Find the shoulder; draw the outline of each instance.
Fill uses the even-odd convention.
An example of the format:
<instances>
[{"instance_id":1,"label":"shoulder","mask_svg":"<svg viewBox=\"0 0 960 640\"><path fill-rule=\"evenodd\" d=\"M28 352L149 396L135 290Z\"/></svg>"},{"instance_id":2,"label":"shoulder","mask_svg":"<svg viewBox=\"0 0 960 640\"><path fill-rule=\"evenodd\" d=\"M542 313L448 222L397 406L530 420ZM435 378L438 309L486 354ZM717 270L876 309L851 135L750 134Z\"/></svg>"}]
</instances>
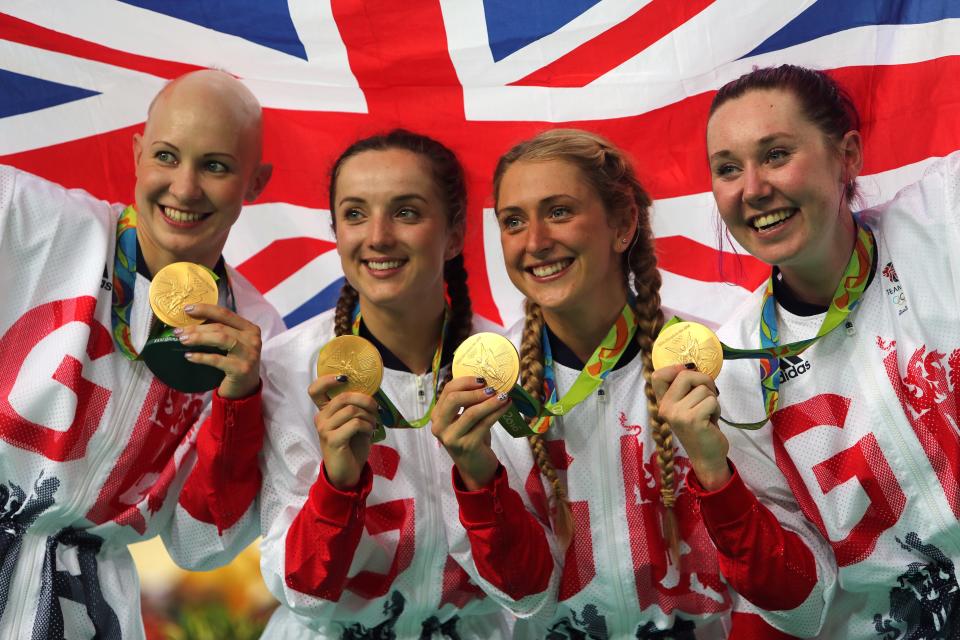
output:
<instances>
[{"instance_id":1,"label":"shoulder","mask_svg":"<svg viewBox=\"0 0 960 640\"><path fill-rule=\"evenodd\" d=\"M767 284L765 280L750 296L743 301L723 323L717 331L717 335L722 342L736 348L741 348L754 345L755 341L755 329L759 326L760 307L764 290Z\"/></svg>"},{"instance_id":2,"label":"shoulder","mask_svg":"<svg viewBox=\"0 0 960 640\"><path fill-rule=\"evenodd\" d=\"M47 225L53 220L65 219L80 223L91 218L111 222L115 221L117 206L96 198L85 191L78 189L67 189L62 186L40 177L9 166L0 165L0 209L5 213L11 210L16 210L24 214L23 218Z\"/></svg>"},{"instance_id":3,"label":"shoulder","mask_svg":"<svg viewBox=\"0 0 960 640\"><path fill-rule=\"evenodd\" d=\"M321 314L303 322L269 339L264 346L262 356L263 362L269 364L282 364L293 359L297 360L307 357L312 357L316 355L324 344L334 337L334 309L330 309Z\"/></svg>"},{"instance_id":4,"label":"shoulder","mask_svg":"<svg viewBox=\"0 0 960 640\"><path fill-rule=\"evenodd\" d=\"M518 348L521 343L525 324L525 320L521 318L508 328L502 328L497 332L508 338Z\"/></svg>"},{"instance_id":5,"label":"shoulder","mask_svg":"<svg viewBox=\"0 0 960 640\"><path fill-rule=\"evenodd\" d=\"M260 326L264 341L284 331L285 326L279 313L249 281L232 266L227 265L227 270L240 314L247 319Z\"/></svg>"},{"instance_id":6,"label":"shoulder","mask_svg":"<svg viewBox=\"0 0 960 640\"><path fill-rule=\"evenodd\" d=\"M490 332L503 335L505 330L502 326L491 321L482 316L474 314L472 318L472 329L471 334L474 334L484 332Z\"/></svg>"},{"instance_id":7,"label":"shoulder","mask_svg":"<svg viewBox=\"0 0 960 640\"><path fill-rule=\"evenodd\" d=\"M938 159L925 168L920 179L904 187L889 201L863 211L858 215L872 228L881 232L904 232L908 226L916 227L920 233L929 232L931 224L943 223L956 224L960 216L960 151L956 151L946 156Z\"/></svg>"}]
</instances>

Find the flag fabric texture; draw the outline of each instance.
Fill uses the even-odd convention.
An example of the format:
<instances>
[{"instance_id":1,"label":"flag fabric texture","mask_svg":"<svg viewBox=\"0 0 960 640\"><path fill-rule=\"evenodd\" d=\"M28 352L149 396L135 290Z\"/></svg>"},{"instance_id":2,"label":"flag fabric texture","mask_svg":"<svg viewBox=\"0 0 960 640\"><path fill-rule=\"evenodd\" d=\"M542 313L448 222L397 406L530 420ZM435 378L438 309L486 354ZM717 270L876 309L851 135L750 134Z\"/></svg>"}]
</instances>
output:
<instances>
[{"instance_id":1,"label":"flag fabric texture","mask_svg":"<svg viewBox=\"0 0 960 640\"><path fill-rule=\"evenodd\" d=\"M333 305L342 280L328 213L327 175L337 154L357 138L400 126L435 137L455 150L467 168L469 201L466 259L475 311L498 323L509 324L521 315L520 298L504 271L491 194L491 175L498 157L515 143L556 125L594 130L630 152L641 180L655 199L653 222L666 306L685 316L718 324L767 277L769 269L742 251L723 231L711 194L705 147L706 110L717 88L751 69L787 62L826 70L850 91L863 117L866 162L859 183L866 204L880 203L917 178L931 161L960 147L960 0L461 0L218 0L172 3L159 0L3 0L0 4L0 161L115 203L133 200L132 134L141 129L150 100L167 80L194 69L217 67L241 78L265 106L265 159L274 165L274 178L260 199L246 207L226 246L226 259L262 291L291 327Z\"/></svg>"}]
</instances>

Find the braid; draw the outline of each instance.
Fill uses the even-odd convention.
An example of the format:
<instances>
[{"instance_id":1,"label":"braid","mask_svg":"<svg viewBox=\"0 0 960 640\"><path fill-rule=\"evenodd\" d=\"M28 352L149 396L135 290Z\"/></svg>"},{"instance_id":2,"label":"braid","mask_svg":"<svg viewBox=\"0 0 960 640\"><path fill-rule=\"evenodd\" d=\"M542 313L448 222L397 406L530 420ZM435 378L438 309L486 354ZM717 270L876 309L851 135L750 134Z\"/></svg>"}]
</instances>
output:
<instances>
[{"instance_id":1,"label":"braid","mask_svg":"<svg viewBox=\"0 0 960 640\"><path fill-rule=\"evenodd\" d=\"M338 299L335 309L335 336L348 335L352 332L353 313L359 297L358 292L345 280Z\"/></svg>"},{"instance_id":2,"label":"braid","mask_svg":"<svg viewBox=\"0 0 960 640\"><path fill-rule=\"evenodd\" d=\"M520 374L524 389L538 400L543 401L544 359L541 342L541 338L544 322L540 307L528 299L525 304L526 315L521 343ZM553 507L551 511L554 530L562 549L566 549L572 539L573 521L566 490L553 465L543 439L540 435L531 435L528 439L536 462L541 473L550 484L553 492Z\"/></svg>"},{"instance_id":3,"label":"braid","mask_svg":"<svg viewBox=\"0 0 960 640\"><path fill-rule=\"evenodd\" d=\"M635 338L640 348L645 393L648 409L648 419L652 438L656 445L658 466L660 473L660 494L665 511L663 523L663 535L674 558L679 558L679 535L674 508L676 497L676 481L674 465L675 449L672 430L669 425L660 419L658 406L651 379L654 368L652 361L652 345L664 322L659 291L662 281L657 265L652 232L649 220L650 199L637 182L635 187L635 198L638 210L638 227L634 242L626 258L627 271L631 276L636 299L635 303L639 324Z\"/></svg>"},{"instance_id":4,"label":"braid","mask_svg":"<svg viewBox=\"0 0 960 640\"><path fill-rule=\"evenodd\" d=\"M446 341L451 349L456 349L472 332L473 319L472 306L467 285L468 273L464 264L464 259L462 253L447 261L444 266L444 278L450 305L450 315L448 320ZM451 379L452 372L448 369L440 385L440 389Z\"/></svg>"}]
</instances>

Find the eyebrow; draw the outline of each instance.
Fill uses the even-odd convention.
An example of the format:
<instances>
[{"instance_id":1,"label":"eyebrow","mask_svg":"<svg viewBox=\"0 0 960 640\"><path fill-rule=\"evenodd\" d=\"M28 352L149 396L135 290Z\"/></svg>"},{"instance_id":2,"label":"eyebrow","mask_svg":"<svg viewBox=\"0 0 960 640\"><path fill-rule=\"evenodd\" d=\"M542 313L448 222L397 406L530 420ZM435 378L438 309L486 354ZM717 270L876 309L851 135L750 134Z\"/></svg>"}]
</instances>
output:
<instances>
[{"instance_id":1,"label":"eyebrow","mask_svg":"<svg viewBox=\"0 0 960 640\"><path fill-rule=\"evenodd\" d=\"M756 143L756 147L760 147L765 146L780 138L794 138L794 135L784 132L776 132L760 138ZM716 152L708 157L711 160L732 157L734 154L729 150L724 149Z\"/></svg>"},{"instance_id":2,"label":"eyebrow","mask_svg":"<svg viewBox=\"0 0 960 640\"><path fill-rule=\"evenodd\" d=\"M561 193L548 196L539 200L537 203L538 208L551 205L559 201L567 200L571 200L580 205L581 200L570 194ZM510 205L496 210L498 217L501 212L512 211L522 211L522 207L515 205Z\"/></svg>"},{"instance_id":3,"label":"eyebrow","mask_svg":"<svg viewBox=\"0 0 960 640\"><path fill-rule=\"evenodd\" d=\"M395 196L389 199L389 203L395 203L416 200L425 204L429 203L427 199L419 194L415 193L408 193ZM346 203L357 204L367 204L366 200L358 196L344 196L337 204L338 207Z\"/></svg>"},{"instance_id":4,"label":"eyebrow","mask_svg":"<svg viewBox=\"0 0 960 640\"><path fill-rule=\"evenodd\" d=\"M236 160L236 158L233 154L226 152L210 152L203 155L204 158L219 157L228 158L232 160ZM158 145L168 147L178 152L181 150L177 146L164 140L156 140L151 144L151 148Z\"/></svg>"}]
</instances>

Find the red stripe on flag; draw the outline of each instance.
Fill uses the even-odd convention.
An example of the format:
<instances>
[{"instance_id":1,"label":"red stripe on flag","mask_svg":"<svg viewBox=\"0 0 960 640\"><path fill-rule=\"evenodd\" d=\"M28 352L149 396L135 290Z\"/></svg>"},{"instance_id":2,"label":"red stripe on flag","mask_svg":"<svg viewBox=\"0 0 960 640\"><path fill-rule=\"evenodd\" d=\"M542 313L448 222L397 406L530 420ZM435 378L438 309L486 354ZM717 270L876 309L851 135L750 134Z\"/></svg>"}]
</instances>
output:
<instances>
[{"instance_id":1,"label":"red stripe on flag","mask_svg":"<svg viewBox=\"0 0 960 640\"><path fill-rule=\"evenodd\" d=\"M238 271L252 283L261 293L266 293L301 269L318 256L336 248L335 244L321 239L304 237L276 240L272 242L252 257L236 267Z\"/></svg>"},{"instance_id":2,"label":"red stripe on flag","mask_svg":"<svg viewBox=\"0 0 960 640\"><path fill-rule=\"evenodd\" d=\"M51 51L97 61L169 79L203 67L142 56L111 48L46 28L0 12L0 38Z\"/></svg>"},{"instance_id":3,"label":"red stripe on flag","mask_svg":"<svg viewBox=\"0 0 960 640\"><path fill-rule=\"evenodd\" d=\"M627 61L695 16L711 4L713 0L653 0L633 15L554 61L523 78L509 84L517 86L582 87Z\"/></svg>"},{"instance_id":4,"label":"red stripe on flag","mask_svg":"<svg viewBox=\"0 0 960 640\"><path fill-rule=\"evenodd\" d=\"M770 274L770 266L747 254L736 254L711 248L683 236L667 236L656 239L655 247L659 266L662 270L699 281L734 284L750 291L755 290Z\"/></svg>"}]
</instances>

